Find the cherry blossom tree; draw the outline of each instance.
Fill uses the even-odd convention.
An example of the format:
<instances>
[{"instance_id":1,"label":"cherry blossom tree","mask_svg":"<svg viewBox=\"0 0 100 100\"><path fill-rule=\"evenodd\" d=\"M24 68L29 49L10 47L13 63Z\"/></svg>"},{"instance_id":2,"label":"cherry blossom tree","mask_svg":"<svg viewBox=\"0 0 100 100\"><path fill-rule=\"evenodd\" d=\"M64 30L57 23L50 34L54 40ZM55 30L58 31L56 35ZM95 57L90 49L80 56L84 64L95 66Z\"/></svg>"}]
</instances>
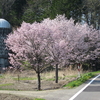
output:
<instances>
[{"instance_id":1,"label":"cherry blossom tree","mask_svg":"<svg viewBox=\"0 0 100 100\"><path fill-rule=\"evenodd\" d=\"M67 38L68 38L66 34L65 29L64 29L66 26L63 27L63 25L67 24L65 22L67 21L65 17L63 16L58 16L53 20L49 19L45 19L42 23L48 27L49 29L53 31L53 32L49 34L49 37L47 41L48 45L47 46L46 51L49 55L49 58L52 59L53 62L52 63L53 67L54 65L56 70L55 75L55 82L58 83L58 66L64 66L65 63L67 63L66 56L66 55L69 51L68 46L68 42L69 42Z\"/></svg>"},{"instance_id":2,"label":"cherry blossom tree","mask_svg":"<svg viewBox=\"0 0 100 100\"><path fill-rule=\"evenodd\" d=\"M80 55L82 55L78 57L78 55L77 55L77 59L80 61L85 61L89 59L95 59L95 57L97 57L94 53L94 52L97 47L96 45L98 37L98 31L94 29L90 28L90 29L86 28L89 26L84 27L84 30L87 30L88 29L88 33L83 36L85 37L80 38L80 39L77 44L75 49L73 49L78 51L76 52ZM94 55L96 56L93 56Z\"/></svg>"},{"instance_id":3,"label":"cherry blossom tree","mask_svg":"<svg viewBox=\"0 0 100 100\"><path fill-rule=\"evenodd\" d=\"M70 61L72 61L75 55L74 54L72 51L78 42L81 37L87 33L82 32L82 31L84 27L80 24L76 24L75 26L74 21L73 19L67 20L67 18L63 15L64 16L60 15L59 15L53 20L49 19L45 19L42 23L48 27L49 27L50 30L53 30L53 33L51 33L47 42L48 43L47 48L46 47L48 53L52 59L53 60L53 64L56 68L56 75L55 73L56 78L55 82L58 83L58 66L60 66L60 67L70 63ZM77 27L82 27L81 30Z\"/></svg>"},{"instance_id":4,"label":"cherry blossom tree","mask_svg":"<svg viewBox=\"0 0 100 100\"><path fill-rule=\"evenodd\" d=\"M48 67L49 67L49 62L50 62L45 52L46 43L45 41L47 37L48 37L46 33L49 33L49 30L45 28L42 24L38 23L33 23L32 25L27 23L23 22L20 28L18 28L15 32L14 30L14 34L10 34L8 37L7 41L6 41L8 48L14 52L16 54L12 54L8 55L10 56L10 63L16 67L17 66L23 64L20 62L25 61L26 61L30 63L31 64L31 68L34 69L37 74L38 80L38 90L42 89L41 88L40 74L43 70L44 69ZM16 63L15 61L14 59L16 59Z\"/></svg>"},{"instance_id":5,"label":"cherry blossom tree","mask_svg":"<svg viewBox=\"0 0 100 100\"><path fill-rule=\"evenodd\" d=\"M55 66L58 66L58 65L63 63L63 64L67 63L67 64L72 62L75 63L83 63L88 60L94 60L99 57L100 51L99 53L100 38L100 34L98 30L94 29L93 29L92 25L91 27L86 24L82 24L78 23L74 24L74 20L73 19L67 20L64 16L58 15L54 20L46 19L42 22L45 24L52 30L55 32L50 36L53 39L50 39L49 44L47 49L49 49L51 56L55 63ZM58 82L56 78L56 83ZM57 74L57 70L56 69L56 74ZM52 43L50 42L51 40L52 42ZM55 68L58 69L57 67Z\"/></svg>"},{"instance_id":6,"label":"cherry blossom tree","mask_svg":"<svg viewBox=\"0 0 100 100\"><path fill-rule=\"evenodd\" d=\"M80 30L80 34L82 34L84 35L80 37L77 42L73 50L72 51L72 55L74 55L72 61L76 62L77 63L81 63L81 64L88 61L89 64L89 61L96 60L97 57L98 59L99 54L100 53L96 51L98 48L97 43L98 45L99 41L98 43L100 35L98 30L94 29L92 28L94 27L90 27L86 24L83 25L77 25L78 30Z\"/></svg>"}]
</instances>

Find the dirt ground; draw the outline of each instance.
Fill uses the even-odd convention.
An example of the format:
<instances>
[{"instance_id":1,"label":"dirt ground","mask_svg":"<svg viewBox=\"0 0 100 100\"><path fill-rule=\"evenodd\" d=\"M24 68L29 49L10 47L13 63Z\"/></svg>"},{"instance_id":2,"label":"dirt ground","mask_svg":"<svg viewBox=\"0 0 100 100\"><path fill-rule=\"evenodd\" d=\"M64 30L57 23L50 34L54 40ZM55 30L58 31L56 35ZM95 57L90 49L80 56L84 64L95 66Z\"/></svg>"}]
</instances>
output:
<instances>
[{"instance_id":1,"label":"dirt ground","mask_svg":"<svg viewBox=\"0 0 100 100\"><path fill-rule=\"evenodd\" d=\"M17 91L37 91L37 88L38 84L37 79L33 80L20 80L19 83L17 79L16 81L12 80L14 78L10 78L13 77L8 75L6 77L2 78L0 78L0 90L10 90L14 91L12 90ZM56 82L53 80L46 80L42 79L41 82L41 90L51 90L55 89L64 88L62 87L70 81L75 80L75 77L69 77L68 79L66 78L59 79L58 83L54 83ZM9 94L10 95L6 94L0 94L0 100L33 100L25 97L21 97ZM25 77L29 75L31 76L32 75L33 77L33 72L32 74L28 73L25 73L23 76L21 75L22 78L24 76Z\"/></svg>"},{"instance_id":2,"label":"dirt ground","mask_svg":"<svg viewBox=\"0 0 100 100\"><path fill-rule=\"evenodd\" d=\"M21 81L13 83L7 85L1 86L0 87L1 90L11 90L24 91L37 91L37 87L38 85L37 80L29 80L27 81ZM49 90L63 88L63 86L69 82L70 81L62 80L61 80L57 83L56 83L53 81L43 81L45 80L41 81L41 90ZM72 79L69 80L71 81L75 79L76 78L72 78Z\"/></svg>"},{"instance_id":3,"label":"dirt ground","mask_svg":"<svg viewBox=\"0 0 100 100\"><path fill-rule=\"evenodd\" d=\"M0 100L33 100L31 99L30 99L26 97L19 96L8 94L0 94Z\"/></svg>"},{"instance_id":4,"label":"dirt ground","mask_svg":"<svg viewBox=\"0 0 100 100\"><path fill-rule=\"evenodd\" d=\"M33 82L29 81L26 81L22 82L18 82L8 86L4 86L0 87L0 88L4 90L8 89L9 90L10 89L11 90L26 91L36 91L37 89L37 82L35 81ZM42 84L41 89L44 90L48 90L62 88L63 85L66 84L66 81L61 81L58 83L53 82L51 81L52 82L48 81L42 81L42 82L41 86ZM33 100L25 97L23 97L17 96L9 94L0 94L0 100Z\"/></svg>"},{"instance_id":5,"label":"dirt ground","mask_svg":"<svg viewBox=\"0 0 100 100\"><path fill-rule=\"evenodd\" d=\"M0 87L1 89L5 90L9 89L7 90L11 90L14 91L12 90L23 91L37 91L37 81L33 80L35 81L28 81L20 82L22 81L18 82L17 82L11 85L5 86ZM64 87L62 86L64 85L68 82L64 80L61 81L60 79L59 83L55 83L54 81L42 81L41 88L42 90L46 90L57 89ZM31 99L24 97L22 97L14 95L8 94L0 94L0 100L33 100L35 99Z\"/></svg>"},{"instance_id":6,"label":"dirt ground","mask_svg":"<svg viewBox=\"0 0 100 100\"><path fill-rule=\"evenodd\" d=\"M27 81L14 83L10 84L6 86L7 85L3 86L0 86L0 89L3 90L11 90L24 91L36 91L37 89L37 81L33 80L35 81ZM68 83L68 82L64 80L60 80L59 83L56 83L52 81L42 81L41 88L43 90L49 90L54 89L58 89L64 87L62 86Z\"/></svg>"}]
</instances>

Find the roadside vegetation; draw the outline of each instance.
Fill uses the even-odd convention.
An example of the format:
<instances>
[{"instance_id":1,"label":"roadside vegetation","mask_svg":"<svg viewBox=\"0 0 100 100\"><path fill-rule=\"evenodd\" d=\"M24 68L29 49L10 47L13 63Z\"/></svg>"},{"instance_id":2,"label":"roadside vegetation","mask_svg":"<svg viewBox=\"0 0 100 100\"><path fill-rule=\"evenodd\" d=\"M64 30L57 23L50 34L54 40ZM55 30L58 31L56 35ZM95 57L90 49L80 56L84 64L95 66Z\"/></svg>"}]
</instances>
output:
<instances>
[{"instance_id":1,"label":"roadside vegetation","mask_svg":"<svg viewBox=\"0 0 100 100\"><path fill-rule=\"evenodd\" d=\"M100 71L95 71L97 72L89 72L81 75L81 77L73 81L68 83L69 84L64 85L64 87L71 88L77 87L78 86L85 82L91 78L95 76L100 73Z\"/></svg>"},{"instance_id":2,"label":"roadside vegetation","mask_svg":"<svg viewBox=\"0 0 100 100\"><path fill-rule=\"evenodd\" d=\"M37 98L35 99L33 100L44 100L46 99Z\"/></svg>"}]
</instances>

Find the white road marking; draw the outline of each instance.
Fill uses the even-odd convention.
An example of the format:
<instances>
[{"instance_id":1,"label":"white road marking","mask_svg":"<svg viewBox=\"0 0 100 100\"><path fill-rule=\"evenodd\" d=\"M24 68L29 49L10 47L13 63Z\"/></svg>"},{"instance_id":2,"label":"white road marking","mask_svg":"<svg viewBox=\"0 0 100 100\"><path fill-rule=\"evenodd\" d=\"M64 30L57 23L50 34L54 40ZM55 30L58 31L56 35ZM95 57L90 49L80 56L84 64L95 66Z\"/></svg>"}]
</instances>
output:
<instances>
[{"instance_id":1,"label":"white road marking","mask_svg":"<svg viewBox=\"0 0 100 100\"><path fill-rule=\"evenodd\" d=\"M68 100L73 100L74 99L86 88L97 78L100 76L100 74L94 78L85 86L73 96Z\"/></svg>"}]
</instances>

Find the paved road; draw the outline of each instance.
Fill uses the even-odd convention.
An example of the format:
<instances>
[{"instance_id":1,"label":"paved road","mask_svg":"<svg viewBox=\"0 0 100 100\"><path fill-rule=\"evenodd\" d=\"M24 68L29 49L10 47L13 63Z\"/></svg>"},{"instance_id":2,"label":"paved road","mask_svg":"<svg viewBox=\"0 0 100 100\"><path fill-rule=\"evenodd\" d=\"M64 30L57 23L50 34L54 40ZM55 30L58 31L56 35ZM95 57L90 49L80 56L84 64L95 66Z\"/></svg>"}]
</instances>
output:
<instances>
[{"instance_id":1,"label":"paved road","mask_svg":"<svg viewBox=\"0 0 100 100\"><path fill-rule=\"evenodd\" d=\"M69 98L71 98L82 89L88 84L86 83L85 83L78 87L73 89L61 89L53 90L39 91L14 91L0 90L0 93L13 94L19 95L23 95L27 97L30 97L43 98L47 100L100 100L99 97L100 99L100 83L99 85L100 81L100 77L98 77L95 81L84 90L83 91L83 92L79 94L76 98L72 99Z\"/></svg>"},{"instance_id":2,"label":"paved road","mask_svg":"<svg viewBox=\"0 0 100 100\"><path fill-rule=\"evenodd\" d=\"M69 100L100 100L100 75L96 77L94 81L92 81L88 84L87 85L82 91L80 90L78 95L77 95L72 99ZM76 94L77 94L77 93L76 92Z\"/></svg>"}]
</instances>

